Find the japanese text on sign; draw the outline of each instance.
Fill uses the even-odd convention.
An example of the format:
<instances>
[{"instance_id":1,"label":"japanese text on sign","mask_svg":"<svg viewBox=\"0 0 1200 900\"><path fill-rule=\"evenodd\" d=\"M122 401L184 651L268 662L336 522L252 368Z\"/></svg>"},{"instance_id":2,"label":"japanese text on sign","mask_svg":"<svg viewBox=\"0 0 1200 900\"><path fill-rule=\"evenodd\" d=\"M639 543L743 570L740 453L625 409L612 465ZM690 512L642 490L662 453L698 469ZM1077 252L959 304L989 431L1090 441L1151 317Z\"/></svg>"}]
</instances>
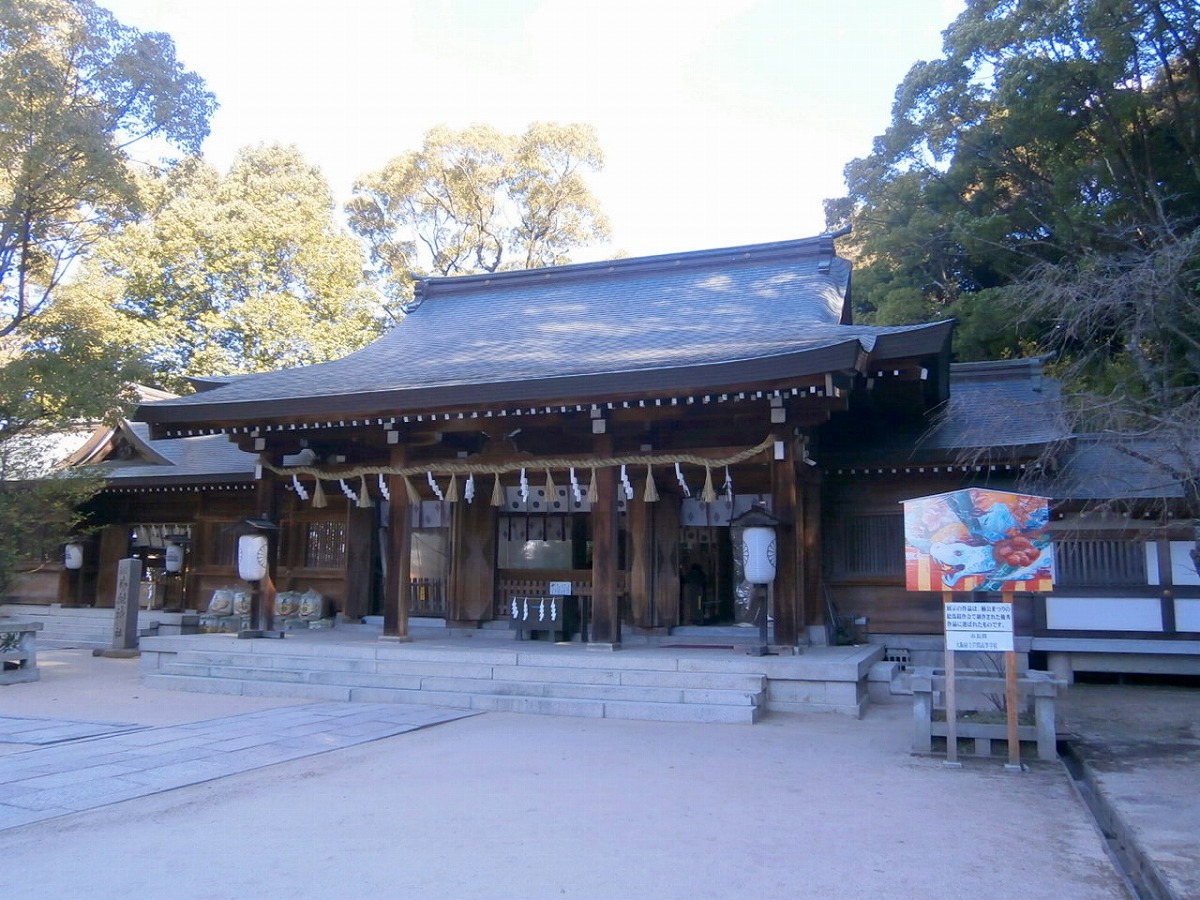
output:
<instances>
[{"instance_id":1,"label":"japanese text on sign","mask_svg":"<svg viewBox=\"0 0 1200 900\"><path fill-rule=\"evenodd\" d=\"M946 649L957 651L963 650L988 652L1014 650L1012 606L1006 603L948 603L944 605Z\"/></svg>"}]
</instances>

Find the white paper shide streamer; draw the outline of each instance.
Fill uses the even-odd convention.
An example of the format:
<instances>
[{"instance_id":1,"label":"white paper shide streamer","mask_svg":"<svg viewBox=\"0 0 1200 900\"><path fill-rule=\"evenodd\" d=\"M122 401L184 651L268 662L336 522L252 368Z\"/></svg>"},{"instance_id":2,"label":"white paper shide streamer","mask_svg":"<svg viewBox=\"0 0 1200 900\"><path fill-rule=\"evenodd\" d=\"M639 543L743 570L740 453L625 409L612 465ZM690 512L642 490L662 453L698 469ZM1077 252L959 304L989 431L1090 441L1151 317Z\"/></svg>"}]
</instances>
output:
<instances>
[{"instance_id":1,"label":"white paper shide streamer","mask_svg":"<svg viewBox=\"0 0 1200 900\"><path fill-rule=\"evenodd\" d=\"M444 501L444 494L437 484L431 472L427 472L427 481L439 501Z\"/></svg>"},{"instance_id":2,"label":"white paper shide streamer","mask_svg":"<svg viewBox=\"0 0 1200 900\"><path fill-rule=\"evenodd\" d=\"M691 492L683 475L680 463L676 462L675 465L675 471L677 479L685 497L691 497Z\"/></svg>"}]
</instances>

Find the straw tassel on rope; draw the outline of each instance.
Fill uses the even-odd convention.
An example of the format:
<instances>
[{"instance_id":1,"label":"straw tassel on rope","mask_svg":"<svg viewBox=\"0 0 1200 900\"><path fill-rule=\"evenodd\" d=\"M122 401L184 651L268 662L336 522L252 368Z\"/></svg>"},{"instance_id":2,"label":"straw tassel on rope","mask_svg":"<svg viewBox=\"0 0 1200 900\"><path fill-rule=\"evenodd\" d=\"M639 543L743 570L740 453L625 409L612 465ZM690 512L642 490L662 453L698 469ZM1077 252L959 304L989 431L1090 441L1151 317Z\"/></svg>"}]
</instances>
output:
<instances>
[{"instance_id":1,"label":"straw tassel on rope","mask_svg":"<svg viewBox=\"0 0 1200 900\"><path fill-rule=\"evenodd\" d=\"M450 481L445 493L444 498L446 502L455 503L459 502L459 490L457 477L457 473L452 473Z\"/></svg>"},{"instance_id":2,"label":"straw tassel on rope","mask_svg":"<svg viewBox=\"0 0 1200 900\"><path fill-rule=\"evenodd\" d=\"M327 499L323 488L321 478L316 478L315 485L313 492L312 506L315 508L323 508L327 506Z\"/></svg>"},{"instance_id":3,"label":"straw tassel on rope","mask_svg":"<svg viewBox=\"0 0 1200 900\"><path fill-rule=\"evenodd\" d=\"M705 480L700 499L706 503L714 503L717 499L717 495L713 484L711 466L705 466L706 473Z\"/></svg>"},{"instance_id":4,"label":"straw tassel on rope","mask_svg":"<svg viewBox=\"0 0 1200 900\"><path fill-rule=\"evenodd\" d=\"M654 480L652 470L652 466L648 464L646 470L646 482L643 500L646 502L657 502L660 498Z\"/></svg>"},{"instance_id":5,"label":"straw tassel on rope","mask_svg":"<svg viewBox=\"0 0 1200 900\"><path fill-rule=\"evenodd\" d=\"M491 505L495 507L499 507L504 505L504 492L501 484L499 472L495 476L491 499Z\"/></svg>"},{"instance_id":6,"label":"straw tassel on rope","mask_svg":"<svg viewBox=\"0 0 1200 900\"><path fill-rule=\"evenodd\" d=\"M409 505L419 506L421 502L421 498L414 484L409 476L405 475L403 479L405 490Z\"/></svg>"},{"instance_id":7,"label":"straw tassel on rope","mask_svg":"<svg viewBox=\"0 0 1200 900\"><path fill-rule=\"evenodd\" d=\"M360 477L360 489L358 494L357 505L360 508L370 508L374 506L374 502L370 495L367 484L365 475Z\"/></svg>"},{"instance_id":8,"label":"straw tassel on rope","mask_svg":"<svg viewBox=\"0 0 1200 900\"><path fill-rule=\"evenodd\" d=\"M593 466L591 470L591 475L587 493L587 497L589 504L595 504L598 500L598 492L596 476L596 470Z\"/></svg>"}]
</instances>

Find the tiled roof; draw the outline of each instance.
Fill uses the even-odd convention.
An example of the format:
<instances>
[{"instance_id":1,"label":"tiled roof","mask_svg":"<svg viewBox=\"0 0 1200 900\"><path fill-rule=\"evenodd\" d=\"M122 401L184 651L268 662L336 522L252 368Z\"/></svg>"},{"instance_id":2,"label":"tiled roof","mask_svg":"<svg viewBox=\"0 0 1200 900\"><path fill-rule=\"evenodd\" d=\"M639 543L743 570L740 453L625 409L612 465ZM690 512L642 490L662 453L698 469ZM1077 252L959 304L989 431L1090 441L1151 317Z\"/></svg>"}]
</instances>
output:
<instances>
[{"instance_id":1,"label":"tiled roof","mask_svg":"<svg viewBox=\"0 0 1200 900\"><path fill-rule=\"evenodd\" d=\"M579 390L643 390L661 385L696 384L694 373L707 368L742 377L771 364L785 377L805 357L824 350L826 359L804 360L823 372L872 349L881 341L934 353L948 325L879 327L848 325L849 263L835 255L829 235L797 241L465 277L429 279L421 283L415 308L391 331L367 347L338 361L209 383L202 393L141 407L137 417L154 422L195 422L210 417L278 414L279 402L304 401L304 410L320 415L354 396L357 410L421 410L422 404L484 402L580 396Z\"/></svg>"},{"instance_id":2,"label":"tiled roof","mask_svg":"<svg viewBox=\"0 0 1200 900\"><path fill-rule=\"evenodd\" d=\"M1178 457L1179 453L1150 440L1108 435L1085 434L1076 436L1064 456L1058 473L1041 487L1049 496L1066 500L1091 501L1182 498L1184 493L1180 483L1167 469L1172 457ZM1159 466L1149 460L1163 460L1167 464Z\"/></svg>"},{"instance_id":3,"label":"tiled roof","mask_svg":"<svg viewBox=\"0 0 1200 900\"><path fill-rule=\"evenodd\" d=\"M920 443L921 449L1000 448L1040 445L1062 440L1069 432L1063 418L1060 384L1055 380L1043 375L1041 358L955 364L951 366L950 396L943 408L938 411L934 425Z\"/></svg>"},{"instance_id":4,"label":"tiled roof","mask_svg":"<svg viewBox=\"0 0 1200 900\"><path fill-rule=\"evenodd\" d=\"M960 462L965 457L979 457L980 464L1014 458L1030 459L1040 453L1045 445L1060 442L1067 434L1062 417L1060 385L1043 375L1041 358L950 365L949 399L929 412L925 420L890 421L883 427L871 420L871 407L866 402L858 412L851 408L849 425L842 423L839 440L831 441L828 463L837 467L921 465L934 462Z\"/></svg>"},{"instance_id":5,"label":"tiled roof","mask_svg":"<svg viewBox=\"0 0 1200 900\"><path fill-rule=\"evenodd\" d=\"M199 436L186 438L151 440L148 424L125 421L122 426L132 431L134 436L168 463L157 463L137 458L128 461L110 460L99 464L96 468L104 473L110 487L131 486L138 484L175 484L218 481L233 482L252 479L257 459L255 455L242 451L224 435Z\"/></svg>"}]
</instances>

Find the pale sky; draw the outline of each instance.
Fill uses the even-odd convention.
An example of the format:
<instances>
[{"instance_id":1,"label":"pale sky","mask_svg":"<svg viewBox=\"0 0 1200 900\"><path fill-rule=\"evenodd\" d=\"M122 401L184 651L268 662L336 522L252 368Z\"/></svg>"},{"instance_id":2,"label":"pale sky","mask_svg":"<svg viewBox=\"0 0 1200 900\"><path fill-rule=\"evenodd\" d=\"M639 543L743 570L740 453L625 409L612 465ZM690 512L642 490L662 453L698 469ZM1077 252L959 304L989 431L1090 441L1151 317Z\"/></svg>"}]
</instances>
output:
<instances>
[{"instance_id":1,"label":"pale sky","mask_svg":"<svg viewBox=\"0 0 1200 900\"><path fill-rule=\"evenodd\" d=\"M609 0L333 0L97 0L127 25L172 35L182 64L202 75L220 103L204 153L222 171L240 147L260 143L295 144L327 177L340 203L348 197L355 178L418 146L434 125L488 124L518 134L532 121L583 122L595 126L606 157L605 170L590 181L612 223L612 245L574 254L576 259L694 250L811 236L824 230L822 200L845 193L841 170L848 161L869 152L872 138L886 129L895 88L914 61L939 57L942 31L963 8L960 0Z\"/></svg>"}]
</instances>

